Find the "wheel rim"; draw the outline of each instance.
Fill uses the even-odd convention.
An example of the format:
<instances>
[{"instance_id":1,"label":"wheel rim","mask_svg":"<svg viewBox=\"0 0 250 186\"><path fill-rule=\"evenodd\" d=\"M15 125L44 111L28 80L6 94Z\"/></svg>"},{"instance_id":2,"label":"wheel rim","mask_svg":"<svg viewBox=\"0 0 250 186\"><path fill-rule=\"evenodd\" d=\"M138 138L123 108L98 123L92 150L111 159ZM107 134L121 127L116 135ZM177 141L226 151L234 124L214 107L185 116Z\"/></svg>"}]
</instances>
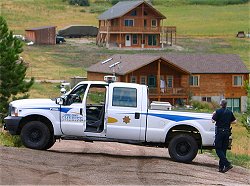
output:
<instances>
[{"instance_id":1,"label":"wheel rim","mask_svg":"<svg viewBox=\"0 0 250 186\"><path fill-rule=\"evenodd\" d=\"M41 130L37 129L32 129L29 134L29 140L34 143L35 143L39 142L42 138L42 134Z\"/></svg>"},{"instance_id":2,"label":"wheel rim","mask_svg":"<svg viewBox=\"0 0 250 186\"><path fill-rule=\"evenodd\" d=\"M191 147L189 143L185 141L183 141L181 142L176 145L176 151L178 155L183 156L187 155L190 151L191 149Z\"/></svg>"}]
</instances>

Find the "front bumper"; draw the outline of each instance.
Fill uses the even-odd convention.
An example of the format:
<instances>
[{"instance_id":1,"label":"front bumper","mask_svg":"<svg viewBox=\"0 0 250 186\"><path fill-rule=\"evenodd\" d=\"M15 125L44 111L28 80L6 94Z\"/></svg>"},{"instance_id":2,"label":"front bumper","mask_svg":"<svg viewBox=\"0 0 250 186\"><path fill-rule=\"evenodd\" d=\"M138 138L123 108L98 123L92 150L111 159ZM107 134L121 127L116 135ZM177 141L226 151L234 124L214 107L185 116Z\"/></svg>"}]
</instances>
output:
<instances>
[{"instance_id":1,"label":"front bumper","mask_svg":"<svg viewBox=\"0 0 250 186\"><path fill-rule=\"evenodd\" d=\"M18 134L18 129L20 122L22 118L23 117L6 116L8 117L4 118L4 129L9 131L10 133L10 134L14 135Z\"/></svg>"}]
</instances>

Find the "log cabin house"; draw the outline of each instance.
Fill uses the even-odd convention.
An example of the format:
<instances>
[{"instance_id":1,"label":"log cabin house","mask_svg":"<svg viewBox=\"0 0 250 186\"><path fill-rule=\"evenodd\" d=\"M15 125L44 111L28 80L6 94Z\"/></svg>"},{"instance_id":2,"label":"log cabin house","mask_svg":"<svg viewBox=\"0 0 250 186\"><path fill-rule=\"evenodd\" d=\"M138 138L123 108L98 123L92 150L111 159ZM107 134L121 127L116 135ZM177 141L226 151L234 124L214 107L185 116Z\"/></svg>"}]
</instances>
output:
<instances>
[{"instance_id":1,"label":"log cabin house","mask_svg":"<svg viewBox=\"0 0 250 186\"><path fill-rule=\"evenodd\" d=\"M117 47L142 48L158 48L163 47L163 43L162 39L166 37L166 44L170 38L170 45L174 44L173 43L173 37L176 43L176 27L163 27L163 20L167 18L148 3L144 1L141 0L137 1L123 1L119 2L99 16L99 30L96 41L97 45L110 47L111 46Z\"/></svg>"},{"instance_id":2,"label":"log cabin house","mask_svg":"<svg viewBox=\"0 0 250 186\"><path fill-rule=\"evenodd\" d=\"M249 80L249 71L241 60L239 56L230 54L182 54L170 53L163 55L131 54L116 54L112 56L103 64L100 62L91 66L87 70L87 76L88 80L103 80L105 76L115 74L119 81L143 84L147 85L149 89L149 96L150 100L165 101L169 102L173 105L180 104L189 104L190 99L194 100L211 102L212 101L219 102L222 98L226 98L228 101L228 107L234 111L246 111L247 94L244 88L244 81ZM117 65L112 65L116 63Z\"/></svg>"}]
</instances>

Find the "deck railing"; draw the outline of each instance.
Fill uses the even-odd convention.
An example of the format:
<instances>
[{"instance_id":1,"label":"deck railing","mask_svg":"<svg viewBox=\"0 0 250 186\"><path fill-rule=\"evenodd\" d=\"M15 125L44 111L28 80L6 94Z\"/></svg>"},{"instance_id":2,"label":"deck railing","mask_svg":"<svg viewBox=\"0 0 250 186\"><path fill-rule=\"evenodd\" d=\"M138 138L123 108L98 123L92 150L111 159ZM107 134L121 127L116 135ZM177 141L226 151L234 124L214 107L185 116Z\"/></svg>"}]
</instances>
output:
<instances>
[{"instance_id":1,"label":"deck railing","mask_svg":"<svg viewBox=\"0 0 250 186\"><path fill-rule=\"evenodd\" d=\"M136 33L140 32L155 33L160 33L162 31L162 27L131 27L133 26L129 27L129 26L127 27L123 26L124 27L114 26L110 27L112 26L107 27L105 26L101 26L99 29L99 31L104 32L119 32L117 33L124 32L128 32L132 33L132 32Z\"/></svg>"},{"instance_id":2,"label":"deck railing","mask_svg":"<svg viewBox=\"0 0 250 186\"><path fill-rule=\"evenodd\" d=\"M161 95L187 95L187 92L185 88L167 88L165 89L161 89L160 94ZM149 88L149 95L158 95L158 91L157 88Z\"/></svg>"}]
</instances>

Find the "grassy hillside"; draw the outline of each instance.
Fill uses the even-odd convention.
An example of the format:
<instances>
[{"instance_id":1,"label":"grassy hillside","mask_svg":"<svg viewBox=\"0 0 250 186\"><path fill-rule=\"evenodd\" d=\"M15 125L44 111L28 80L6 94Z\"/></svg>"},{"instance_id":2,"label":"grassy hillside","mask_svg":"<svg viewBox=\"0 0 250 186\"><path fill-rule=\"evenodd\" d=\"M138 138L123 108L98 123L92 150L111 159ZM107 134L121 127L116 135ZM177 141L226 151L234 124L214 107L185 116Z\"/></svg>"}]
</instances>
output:
<instances>
[{"instance_id":1,"label":"grassy hillside","mask_svg":"<svg viewBox=\"0 0 250 186\"><path fill-rule=\"evenodd\" d=\"M175 0L155 0L154 3L156 8L166 16L167 20L164 21L164 25L173 25L177 26L179 36L180 35L190 35L195 36L199 35L214 36L235 36L238 31L242 30L247 31L249 28L249 9L250 3L245 4L221 6L201 5L191 5L184 2L189 2L183 0L179 1ZM13 1L5 0L1 0L1 14L6 18L11 29L15 31L18 34L23 34L25 29L28 28L49 25L55 25L59 29L69 25L79 24L88 25L98 25L97 17L102 12L109 8L112 5L105 0L90 0L90 7L70 6L66 1L60 0L11 0Z\"/></svg>"},{"instance_id":2,"label":"grassy hillside","mask_svg":"<svg viewBox=\"0 0 250 186\"><path fill-rule=\"evenodd\" d=\"M204 5L190 5L169 7L163 6L156 6L157 9L165 14L168 19L164 21L164 25L173 25L177 26L178 34L183 35L198 36L196 35L205 36L203 35L210 36L221 36L226 37L224 36L234 37L238 31L248 31L249 27L249 4L245 4L241 5L216 6Z\"/></svg>"},{"instance_id":3,"label":"grassy hillside","mask_svg":"<svg viewBox=\"0 0 250 186\"><path fill-rule=\"evenodd\" d=\"M6 0L1 0L0 5L1 3L1 15L6 18L9 26L16 34L24 34L24 30L28 28L38 27L42 26L53 25L57 26L57 29L60 29L66 26L71 25L97 25L97 18L96 20L97 15L86 12L80 11L84 9L83 7L67 5L69 4L60 0Z\"/></svg>"},{"instance_id":4,"label":"grassy hillside","mask_svg":"<svg viewBox=\"0 0 250 186\"><path fill-rule=\"evenodd\" d=\"M187 52L198 52L229 53L239 54L250 70L249 51L249 39L241 39L235 38L236 33L240 30L246 31L249 27L248 23L249 13L249 3L245 4L221 6L199 5L190 5L187 0L154 0L155 7L165 15L167 16L167 20L164 21L164 25L176 25L177 29L178 45L182 46ZM98 25L97 16L112 5L105 0L90 0L90 7L83 7L68 5L67 1L59 0L1 0L1 13L6 19L11 30L18 34L24 34L24 30L28 28L49 25L57 25L57 30L66 26L74 24L91 25ZM25 46L22 55L30 65L27 76L34 76L38 79L67 79L72 76L77 75L83 76L86 75L84 68L91 64L103 59L111 53L117 53L118 51L110 51L95 47L91 45L82 44L77 46L69 42L65 45L47 46ZM119 51L120 53L125 51Z\"/></svg>"}]
</instances>

